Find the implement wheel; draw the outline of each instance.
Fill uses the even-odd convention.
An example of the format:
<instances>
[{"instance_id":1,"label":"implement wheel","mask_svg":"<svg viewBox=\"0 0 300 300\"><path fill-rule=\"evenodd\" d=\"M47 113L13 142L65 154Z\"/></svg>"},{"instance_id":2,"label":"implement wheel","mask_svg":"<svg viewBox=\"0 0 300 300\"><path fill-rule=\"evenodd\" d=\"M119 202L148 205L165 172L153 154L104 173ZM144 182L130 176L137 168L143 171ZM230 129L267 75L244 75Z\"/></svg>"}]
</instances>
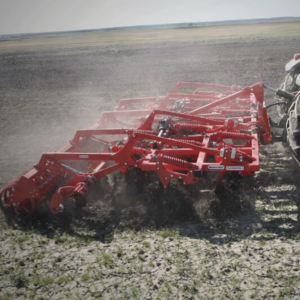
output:
<instances>
[{"instance_id":1,"label":"implement wheel","mask_svg":"<svg viewBox=\"0 0 300 300\"><path fill-rule=\"evenodd\" d=\"M14 190L14 188L12 187L8 187L8 188L1 190L0 197L0 206L4 213L5 212L6 213L9 209L10 211L9 203L9 199L12 194L13 194Z\"/></svg>"}]
</instances>

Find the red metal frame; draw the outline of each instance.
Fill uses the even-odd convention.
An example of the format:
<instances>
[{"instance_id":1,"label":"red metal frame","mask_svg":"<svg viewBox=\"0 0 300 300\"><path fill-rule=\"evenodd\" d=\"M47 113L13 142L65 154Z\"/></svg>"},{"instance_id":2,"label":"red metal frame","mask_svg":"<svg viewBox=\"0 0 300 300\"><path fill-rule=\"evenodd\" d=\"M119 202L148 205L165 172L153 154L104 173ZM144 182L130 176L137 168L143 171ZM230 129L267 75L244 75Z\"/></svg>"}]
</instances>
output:
<instances>
[{"instance_id":1,"label":"red metal frame","mask_svg":"<svg viewBox=\"0 0 300 300\"><path fill-rule=\"evenodd\" d=\"M199 83L187 83L179 82L169 95L162 97L122 99L115 110L110 112L103 112L99 120L86 130L77 130L73 139L54 152L43 153L39 162L30 170L0 190L0 203L3 209L11 209L17 212L25 211L31 216L43 201L45 195L51 192L50 209L55 214L61 211L67 199L71 198L78 201L87 194L90 186L97 180L117 170L125 173L129 167L138 168L144 171L155 171L165 188L172 179L182 180L184 184L193 184L199 181L203 172L218 172L220 181L226 172L238 172L245 176L252 174L259 170L259 139L269 143L272 139L264 99L263 87L261 82L245 88L231 87ZM196 91L192 94L177 93L181 86L206 87L224 89L225 93L210 91ZM137 110L127 110L135 104Z\"/></svg>"}]
</instances>

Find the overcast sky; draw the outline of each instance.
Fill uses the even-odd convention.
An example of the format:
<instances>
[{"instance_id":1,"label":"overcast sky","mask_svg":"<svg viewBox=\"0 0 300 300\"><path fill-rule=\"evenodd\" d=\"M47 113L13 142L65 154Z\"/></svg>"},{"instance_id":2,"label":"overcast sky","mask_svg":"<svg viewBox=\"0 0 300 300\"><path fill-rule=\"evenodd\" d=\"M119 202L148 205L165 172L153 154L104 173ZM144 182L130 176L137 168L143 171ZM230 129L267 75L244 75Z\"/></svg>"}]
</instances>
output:
<instances>
[{"instance_id":1,"label":"overcast sky","mask_svg":"<svg viewBox=\"0 0 300 300\"><path fill-rule=\"evenodd\" d=\"M0 34L30 33L63 31L137 25L164 24L187 22L197 22L244 19L281 17L286 16L300 17L300 0L0 0Z\"/></svg>"}]
</instances>

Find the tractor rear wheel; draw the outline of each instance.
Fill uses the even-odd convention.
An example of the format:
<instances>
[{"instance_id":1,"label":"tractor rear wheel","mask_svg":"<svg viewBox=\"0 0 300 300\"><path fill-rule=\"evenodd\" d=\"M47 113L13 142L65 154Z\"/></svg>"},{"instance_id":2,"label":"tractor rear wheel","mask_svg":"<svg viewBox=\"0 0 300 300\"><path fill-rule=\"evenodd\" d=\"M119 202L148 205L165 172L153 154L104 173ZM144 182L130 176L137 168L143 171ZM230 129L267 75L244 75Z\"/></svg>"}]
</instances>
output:
<instances>
[{"instance_id":1,"label":"tractor rear wheel","mask_svg":"<svg viewBox=\"0 0 300 300\"><path fill-rule=\"evenodd\" d=\"M285 91L289 91L291 87L293 82L293 78L291 74L289 73L285 78L283 83L281 84L280 89ZM281 104L277 105L277 111L278 115L280 118L281 119L287 114L288 110L288 108L286 104ZM277 101L278 102L283 102L287 103L287 100L284 98L279 97L275 97L275 98Z\"/></svg>"}]
</instances>

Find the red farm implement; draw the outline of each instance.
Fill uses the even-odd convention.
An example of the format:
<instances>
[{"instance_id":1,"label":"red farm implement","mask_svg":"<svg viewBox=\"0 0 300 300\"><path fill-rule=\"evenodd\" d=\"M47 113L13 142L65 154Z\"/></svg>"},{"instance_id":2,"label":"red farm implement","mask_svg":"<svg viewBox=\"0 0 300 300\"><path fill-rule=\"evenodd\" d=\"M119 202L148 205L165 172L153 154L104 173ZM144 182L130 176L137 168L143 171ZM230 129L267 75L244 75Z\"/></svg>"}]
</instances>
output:
<instances>
[{"instance_id":1,"label":"red farm implement","mask_svg":"<svg viewBox=\"0 0 300 300\"><path fill-rule=\"evenodd\" d=\"M244 176L253 174L259 170L259 142L271 142L271 133L264 100L263 86L261 82L245 88L198 83L181 82L176 85L172 92L165 96L146 98L122 99L114 111L103 112L99 120L87 129L77 131L72 139L55 152L43 153L38 163L25 173L0 190L0 203L3 210L11 210L32 215L42 204L50 202L50 211L55 214L61 212L70 201L80 202L87 194L91 185L102 178L118 170L124 173L130 168L137 168L143 171L156 172L165 189L171 180L179 180L186 184L195 184L200 180L204 172L217 172L220 181L226 172L238 172ZM179 93L179 89L195 88L194 93ZM213 91L204 90L208 88Z\"/></svg>"}]
</instances>

